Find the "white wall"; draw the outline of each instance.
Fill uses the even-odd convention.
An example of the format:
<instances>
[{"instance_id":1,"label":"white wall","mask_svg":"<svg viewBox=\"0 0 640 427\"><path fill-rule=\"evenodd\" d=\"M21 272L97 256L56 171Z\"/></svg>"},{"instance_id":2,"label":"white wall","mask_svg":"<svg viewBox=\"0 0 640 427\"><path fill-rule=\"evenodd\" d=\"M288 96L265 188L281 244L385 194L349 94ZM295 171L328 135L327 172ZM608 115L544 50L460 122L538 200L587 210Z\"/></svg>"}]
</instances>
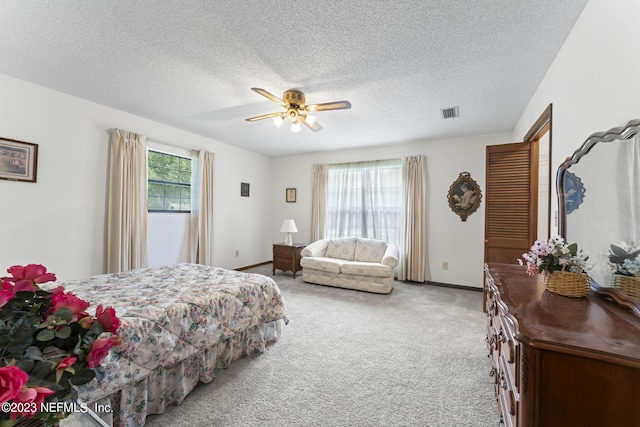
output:
<instances>
[{"instance_id":1,"label":"white wall","mask_svg":"<svg viewBox=\"0 0 640 427\"><path fill-rule=\"evenodd\" d=\"M214 263L220 267L234 268L270 259L270 246L265 242L270 241L265 234L269 224L271 165L270 158L158 123L0 74L0 137L39 144L37 183L0 181L0 272L14 264L42 263L62 279L80 278L104 272L105 258L105 221L108 157L108 128L119 128L136 132L151 138L190 148L203 149L216 153L216 199L214 236L215 240ZM251 198L240 198L240 181L251 183ZM236 248L241 256L234 258Z\"/></svg>"},{"instance_id":2,"label":"white wall","mask_svg":"<svg viewBox=\"0 0 640 427\"><path fill-rule=\"evenodd\" d=\"M282 219L293 218L299 231L293 239L299 242L309 242L311 234L311 207L312 167L313 163L331 163L396 158L403 156L423 154L427 160L427 236L428 280L443 283L482 287L483 275L482 271L484 255L484 204L464 222L450 209L447 198L450 185L458 178L460 172L468 172L479 185L484 198L485 184L485 146L512 142L510 133L495 134L429 141L421 141L364 149L328 152L278 158L274 160L273 197L276 202L273 207L274 213L270 229L273 242L283 241L284 237L279 231ZM285 191L287 187L297 187L297 203L285 203ZM449 261L449 270L442 270L442 261Z\"/></svg>"},{"instance_id":3,"label":"white wall","mask_svg":"<svg viewBox=\"0 0 640 427\"><path fill-rule=\"evenodd\" d=\"M513 132L513 140L521 140L531 125L549 104L553 102L552 162L554 171L569 156L593 133L624 125L631 119L640 119L640 108L638 98L640 91L640 58L637 54L640 43L640 32L637 27L640 16L640 2L636 0L590 0L575 25L525 110Z\"/></svg>"}]
</instances>

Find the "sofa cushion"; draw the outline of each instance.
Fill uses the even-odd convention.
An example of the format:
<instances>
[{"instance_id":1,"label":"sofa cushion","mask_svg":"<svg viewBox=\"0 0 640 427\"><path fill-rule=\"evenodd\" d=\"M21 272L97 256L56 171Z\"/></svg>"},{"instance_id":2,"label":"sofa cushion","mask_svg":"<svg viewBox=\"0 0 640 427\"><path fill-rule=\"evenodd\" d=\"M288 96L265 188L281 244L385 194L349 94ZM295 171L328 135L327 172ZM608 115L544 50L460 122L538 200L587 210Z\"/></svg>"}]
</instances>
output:
<instances>
[{"instance_id":1,"label":"sofa cushion","mask_svg":"<svg viewBox=\"0 0 640 427\"><path fill-rule=\"evenodd\" d=\"M345 263L341 267L341 273L346 274L363 276L376 277L387 277L391 275L393 271L391 267L383 264L367 262L358 262L354 261Z\"/></svg>"},{"instance_id":2,"label":"sofa cushion","mask_svg":"<svg viewBox=\"0 0 640 427\"><path fill-rule=\"evenodd\" d=\"M347 260L351 261L354 259L354 255L356 246L356 238L338 238L336 239L331 239L328 245L325 255L326 257Z\"/></svg>"},{"instance_id":3,"label":"sofa cushion","mask_svg":"<svg viewBox=\"0 0 640 427\"><path fill-rule=\"evenodd\" d=\"M354 261L380 263L383 257L387 245L384 241L372 239L357 239L354 255Z\"/></svg>"},{"instance_id":4,"label":"sofa cushion","mask_svg":"<svg viewBox=\"0 0 640 427\"><path fill-rule=\"evenodd\" d=\"M302 267L304 268L316 270L333 273L341 273L341 266L347 261L338 259L323 257L303 257L300 262Z\"/></svg>"}]
</instances>

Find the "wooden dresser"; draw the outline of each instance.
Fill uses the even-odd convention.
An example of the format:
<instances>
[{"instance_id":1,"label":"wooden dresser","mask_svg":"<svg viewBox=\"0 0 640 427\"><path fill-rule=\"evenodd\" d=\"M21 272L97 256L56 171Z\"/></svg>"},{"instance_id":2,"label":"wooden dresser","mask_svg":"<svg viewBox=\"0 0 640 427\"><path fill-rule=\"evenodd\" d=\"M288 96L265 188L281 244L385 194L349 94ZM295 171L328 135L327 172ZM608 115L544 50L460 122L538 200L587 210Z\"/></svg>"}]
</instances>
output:
<instances>
[{"instance_id":1,"label":"wooden dresser","mask_svg":"<svg viewBox=\"0 0 640 427\"><path fill-rule=\"evenodd\" d=\"M485 287L487 322L487 345L492 363L491 371L498 407L506 426L566 427L570 426L601 427L623 427L640 426L640 319L628 311L592 292L586 298L571 298L552 294L545 290L537 277L527 277L524 268L516 264L487 264L485 268Z\"/></svg>"},{"instance_id":2,"label":"wooden dresser","mask_svg":"<svg viewBox=\"0 0 640 427\"><path fill-rule=\"evenodd\" d=\"M284 271L291 271L293 274L293 278L295 279L297 271L303 270L300 264L301 256L301 252L305 245L297 243L293 243L293 245L289 245L282 243L273 244L273 275L277 269Z\"/></svg>"}]
</instances>

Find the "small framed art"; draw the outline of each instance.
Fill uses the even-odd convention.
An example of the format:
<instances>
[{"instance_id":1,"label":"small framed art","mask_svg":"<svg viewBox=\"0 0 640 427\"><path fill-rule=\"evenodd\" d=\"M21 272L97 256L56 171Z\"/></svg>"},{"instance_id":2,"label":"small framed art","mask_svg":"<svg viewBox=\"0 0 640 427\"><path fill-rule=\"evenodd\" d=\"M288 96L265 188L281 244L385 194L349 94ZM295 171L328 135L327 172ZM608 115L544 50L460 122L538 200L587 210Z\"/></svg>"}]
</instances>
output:
<instances>
[{"instance_id":1,"label":"small framed art","mask_svg":"<svg viewBox=\"0 0 640 427\"><path fill-rule=\"evenodd\" d=\"M287 188L286 191L286 202L289 203L295 203L296 201L296 188Z\"/></svg>"},{"instance_id":2,"label":"small framed art","mask_svg":"<svg viewBox=\"0 0 640 427\"><path fill-rule=\"evenodd\" d=\"M249 197L250 195L250 184L248 183L241 183L241 197Z\"/></svg>"},{"instance_id":3,"label":"small framed art","mask_svg":"<svg viewBox=\"0 0 640 427\"><path fill-rule=\"evenodd\" d=\"M7 180L31 182L36 182L38 148L37 144L30 143L11 139L0 138L0 179Z\"/></svg>"}]
</instances>

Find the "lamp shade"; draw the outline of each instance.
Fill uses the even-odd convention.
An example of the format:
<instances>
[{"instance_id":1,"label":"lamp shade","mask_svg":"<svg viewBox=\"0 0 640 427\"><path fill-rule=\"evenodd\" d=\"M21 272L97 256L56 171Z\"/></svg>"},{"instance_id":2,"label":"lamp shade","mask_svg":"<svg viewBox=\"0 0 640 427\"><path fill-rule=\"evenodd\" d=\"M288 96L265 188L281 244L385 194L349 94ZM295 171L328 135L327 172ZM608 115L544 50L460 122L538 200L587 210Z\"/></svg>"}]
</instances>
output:
<instances>
[{"instance_id":1,"label":"lamp shade","mask_svg":"<svg viewBox=\"0 0 640 427\"><path fill-rule=\"evenodd\" d=\"M297 228L293 219L285 219L282 224L280 231L283 232L287 232L289 233L294 232L298 232Z\"/></svg>"}]
</instances>

